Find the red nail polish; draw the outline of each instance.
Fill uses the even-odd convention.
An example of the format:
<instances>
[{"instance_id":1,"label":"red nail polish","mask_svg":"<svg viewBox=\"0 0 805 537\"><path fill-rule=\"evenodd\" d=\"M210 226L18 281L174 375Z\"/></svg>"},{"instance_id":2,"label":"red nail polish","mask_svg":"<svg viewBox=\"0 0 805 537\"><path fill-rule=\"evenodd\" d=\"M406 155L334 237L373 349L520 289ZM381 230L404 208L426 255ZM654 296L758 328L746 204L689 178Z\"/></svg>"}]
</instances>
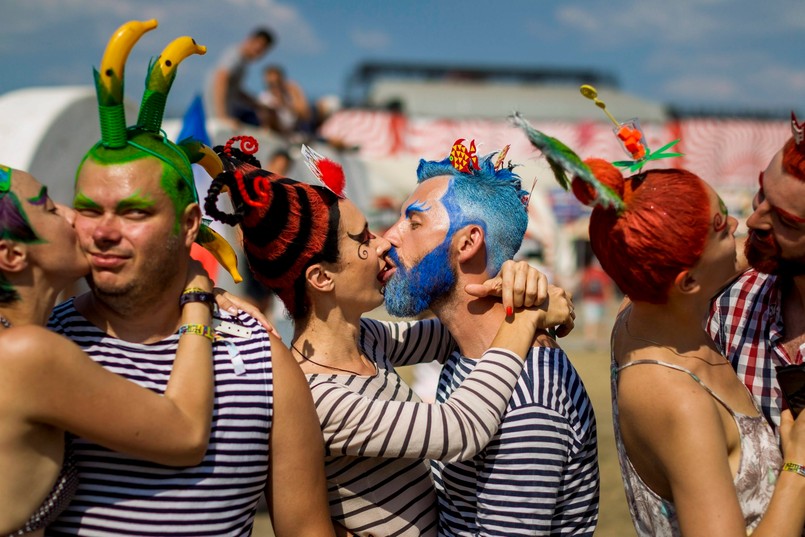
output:
<instances>
[{"instance_id":1,"label":"red nail polish","mask_svg":"<svg viewBox=\"0 0 805 537\"><path fill-rule=\"evenodd\" d=\"M506 311L506 315L508 316L512 316L513 314L513 309L511 306L507 306Z\"/></svg>"}]
</instances>

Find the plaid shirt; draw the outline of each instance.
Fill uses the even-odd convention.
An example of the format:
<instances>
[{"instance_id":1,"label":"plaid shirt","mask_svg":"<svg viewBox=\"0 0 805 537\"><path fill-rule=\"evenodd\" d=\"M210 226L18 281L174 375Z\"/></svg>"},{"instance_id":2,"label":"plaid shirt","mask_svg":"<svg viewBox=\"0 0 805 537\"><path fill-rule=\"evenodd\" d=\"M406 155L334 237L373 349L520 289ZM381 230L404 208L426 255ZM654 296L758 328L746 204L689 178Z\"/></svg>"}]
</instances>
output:
<instances>
[{"instance_id":1,"label":"plaid shirt","mask_svg":"<svg viewBox=\"0 0 805 537\"><path fill-rule=\"evenodd\" d=\"M777 383L775 367L795 363L802 363L805 345L800 346L796 357L790 358L782 344L783 335L782 296L776 276L764 274L750 269L735 280L713 302L708 329L711 336L724 355L730 360L738 375L758 401L767 419L777 427L780 422L780 413L783 406L782 393Z\"/></svg>"}]
</instances>

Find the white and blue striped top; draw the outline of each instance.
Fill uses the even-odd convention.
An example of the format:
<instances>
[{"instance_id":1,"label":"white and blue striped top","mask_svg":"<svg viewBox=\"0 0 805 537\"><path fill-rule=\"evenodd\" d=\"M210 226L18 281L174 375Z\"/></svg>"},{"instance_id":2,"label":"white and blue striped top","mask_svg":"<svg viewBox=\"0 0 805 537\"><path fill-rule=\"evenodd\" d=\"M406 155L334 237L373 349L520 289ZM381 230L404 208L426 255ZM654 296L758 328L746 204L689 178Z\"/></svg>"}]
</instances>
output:
<instances>
[{"instance_id":1,"label":"white and blue striped top","mask_svg":"<svg viewBox=\"0 0 805 537\"><path fill-rule=\"evenodd\" d=\"M487 447L470 460L446 464L438 461L431 462L439 504L439 536L471 536L559 535L592 536L597 523L599 495L596 425L592 405L580 378L562 349L541 347L532 349L499 429ZM456 351L446 362L440 378L437 399L443 401L459 386L479 362L462 356Z\"/></svg>"},{"instance_id":2,"label":"white and blue striped top","mask_svg":"<svg viewBox=\"0 0 805 537\"><path fill-rule=\"evenodd\" d=\"M181 468L169 467L119 454L79 438L72 438L72 444L79 472L80 486L72 503L48 529L46 535L127 536L250 536L257 503L266 486L273 401L272 366L270 356L270 341L264 329L250 316L242 314L235 320L221 312L222 317L250 328L253 334L249 339L231 338L215 342L215 399L210 444L203 461L199 466ZM97 362L111 371L158 393L164 393L170 375L178 341L178 334L154 344L135 344L110 337L81 316L69 301L54 309L49 327L74 341ZM234 343L246 369L241 373L229 351Z\"/></svg>"},{"instance_id":3,"label":"white and blue striped top","mask_svg":"<svg viewBox=\"0 0 805 537\"><path fill-rule=\"evenodd\" d=\"M436 536L436 500L427 459L434 458L450 461L470 459L492 438L522 370L523 361L510 351L499 348L487 349L483 362L445 404L423 404L395 370L395 366L434 361L443 362L452 352L454 341L438 319L393 323L362 319L359 345L365 356L377 365L376 375L307 374L324 436L326 453L325 461L331 517L355 535L401 537Z\"/></svg>"}]
</instances>

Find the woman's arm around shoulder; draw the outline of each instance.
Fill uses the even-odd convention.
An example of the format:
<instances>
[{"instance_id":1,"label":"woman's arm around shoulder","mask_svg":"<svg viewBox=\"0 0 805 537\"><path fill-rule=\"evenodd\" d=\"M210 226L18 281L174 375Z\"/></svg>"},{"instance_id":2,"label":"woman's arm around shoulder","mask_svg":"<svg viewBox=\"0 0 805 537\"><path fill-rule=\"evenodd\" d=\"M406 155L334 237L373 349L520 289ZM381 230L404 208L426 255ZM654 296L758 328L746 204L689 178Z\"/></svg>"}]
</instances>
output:
<instances>
[{"instance_id":1,"label":"woman's arm around shoulder","mask_svg":"<svg viewBox=\"0 0 805 537\"><path fill-rule=\"evenodd\" d=\"M368 337L374 340L370 346L380 348L392 365L396 367L436 361L443 364L455 348L455 341L447 330L437 318L432 318L410 321L383 321L367 318L361 318L361 324L362 334L360 343L365 344Z\"/></svg>"},{"instance_id":2,"label":"woman's arm around shoulder","mask_svg":"<svg viewBox=\"0 0 805 537\"><path fill-rule=\"evenodd\" d=\"M208 442L211 410L207 408L193 408L197 416L189 416L175 402L108 371L94 362L75 343L40 326L22 326L9 330L4 343L3 388L17 394L15 407L34 422L55 426L115 450L164 464L183 466L197 464L202 458ZM198 369L210 368L207 374L211 379L211 361L208 354L194 357ZM202 396L201 407L211 406L212 393ZM204 393L204 386L194 387L188 381L186 389Z\"/></svg>"},{"instance_id":3,"label":"woman's arm around shoulder","mask_svg":"<svg viewBox=\"0 0 805 537\"><path fill-rule=\"evenodd\" d=\"M6 338L11 340L8 346L9 366L6 370L11 375L11 361L16 366L13 372L20 377L18 385L27 388L20 398L20 405L25 405L31 420L58 427L115 450L163 464L182 466L198 464L203 458L209 441L213 401L213 376L211 310L208 304L194 299L204 299L213 287L204 270L198 262L188 264L185 284L193 298L181 306L181 330L172 372L163 397L108 371L94 362L74 343L39 326L20 326L7 331Z\"/></svg>"}]
</instances>

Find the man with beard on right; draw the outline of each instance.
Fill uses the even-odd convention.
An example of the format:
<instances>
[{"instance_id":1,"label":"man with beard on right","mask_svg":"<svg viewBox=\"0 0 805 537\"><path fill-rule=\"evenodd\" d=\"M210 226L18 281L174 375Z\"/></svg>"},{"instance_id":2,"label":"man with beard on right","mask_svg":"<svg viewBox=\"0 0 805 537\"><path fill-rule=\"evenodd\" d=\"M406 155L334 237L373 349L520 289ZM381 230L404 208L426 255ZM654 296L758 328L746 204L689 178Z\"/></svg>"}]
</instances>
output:
<instances>
[{"instance_id":1,"label":"man with beard on right","mask_svg":"<svg viewBox=\"0 0 805 537\"><path fill-rule=\"evenodd\" d=\"M471 459L449 462L434 460L431 464L438 500L438 534L442 537L498 537L570 535L591 537L597 524L599 504L599 476L595 419L590 400L581 379L564 351L546 334L535 340L499 427L486 447ZM436 396L439 403L449 399L477 366L503 318L520 313L505 310L499 300L469 294L467 286L483 282L498 272L504 261L512 258L520 247L527 224L526 194L511 164L505 167L501 153L476 158L474 140L467 151L460 138L453 146L449 157L439 161L421 160L417 169L417 186L403 205L400 218L384 235L392 246L388 256L393 267L384 287L387 312L398 317L414 317L429 309L456 340L456 347L443 365Z\"/></svg>"},{"instance_id":2,"label":"man with beard on right","mask_svg":"<svg viewBox=\"0 0 805 537\"><path fill-rule=\"evenodd\" d=\"M759 189L753 201L754 211L747 220L749 235L745 244L745 252L750 268L736 279L714 300L708 329L712 337L760 405L764 414L773 427L779 427L781 410L785 408L776 373L778 367L802 363L805 352L805 131L792 112L792 136L759 175Z\"/></svg>"}]
</instances>

